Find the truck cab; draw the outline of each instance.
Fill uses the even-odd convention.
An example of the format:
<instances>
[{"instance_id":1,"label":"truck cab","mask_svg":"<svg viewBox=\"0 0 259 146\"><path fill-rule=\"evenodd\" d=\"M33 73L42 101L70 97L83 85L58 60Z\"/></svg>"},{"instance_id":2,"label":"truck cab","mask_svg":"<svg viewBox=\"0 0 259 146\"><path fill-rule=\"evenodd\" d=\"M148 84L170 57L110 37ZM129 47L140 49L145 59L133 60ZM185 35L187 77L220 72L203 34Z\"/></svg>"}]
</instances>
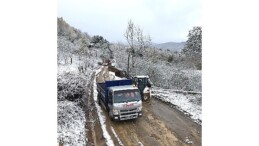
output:
<instances>
[{"instance_id":1,"label":"truck cab","mask_svg":"<svg viewBox=\"0 0 259 146\"><path fill-rule=\"evenodd\" d=\"M130 85L125 85L127 86L120 86L110 87L109 94L110 101L113 101L109 104L108 105L110 110L109 115L112 119L116 120L120 120L135 119L142 115L142 105L141 96L137 88Z\"/></svg>"},{"instance_id":2,"label":"truck cab","mask_svg":"<svg viewBox=\"0 0 259 146\"><path fill-rule=\"evenodd\" d=\"M142 116L142 102L140 93L138 88L133 86L132 85L132 80L116 80L112 81L107 81L104 83L97 83L98 98L98 103L102 105L108 112L111 119L112 120L120 120L137 119L137 118Z\"/></svg>"}]
</instances>

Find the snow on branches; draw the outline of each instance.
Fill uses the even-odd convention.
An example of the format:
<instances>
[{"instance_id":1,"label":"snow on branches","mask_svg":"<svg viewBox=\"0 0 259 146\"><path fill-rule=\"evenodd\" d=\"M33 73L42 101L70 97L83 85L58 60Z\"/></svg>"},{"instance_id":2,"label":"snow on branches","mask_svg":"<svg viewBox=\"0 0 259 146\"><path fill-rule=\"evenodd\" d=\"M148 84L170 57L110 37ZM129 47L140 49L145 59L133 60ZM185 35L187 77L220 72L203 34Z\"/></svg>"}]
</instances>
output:
<instances>
[{"instance_id":1,"label":"snow on branches","mask_svg":"<svg viewBox=\"0 0 259 146\"><path fill-rule=\"evenodd\" d=\"M86 137L85 127L85 123L86 121L84 112L78 104L80 104L77 102L73 102L65 100L63 101L59 101L58 104L57 114L58 118L58 127L57 131L58 135L58 143L62 143L65 146L81 146L86 145L87 140L89 140Z\"/></svg>"},{"instance_id":2,"label":"snow on branches","mask_svg":"<svg viewBox=\"0 0 259 146\"><path fill-rule=\"evenodd\" d=\"M77 75L73 73L69 72L67 73L66 73L59 75L57 80L58 80L57 90L58 92L58 100L64 100L66 99L72 101L79 98L82 98L82 96L85 92L85 91L84 87L86 86L86 82L85 77L78 75Z\"/></svg>"}]
</instances>

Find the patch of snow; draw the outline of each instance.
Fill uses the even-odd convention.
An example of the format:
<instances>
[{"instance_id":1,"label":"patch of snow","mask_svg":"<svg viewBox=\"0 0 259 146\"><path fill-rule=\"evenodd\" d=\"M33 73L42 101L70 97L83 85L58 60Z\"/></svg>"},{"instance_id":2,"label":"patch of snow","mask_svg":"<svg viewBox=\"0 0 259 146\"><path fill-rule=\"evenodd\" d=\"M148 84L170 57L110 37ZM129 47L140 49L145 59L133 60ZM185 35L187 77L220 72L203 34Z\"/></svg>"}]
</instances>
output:
<instances>
[{"instance_id":1,"label":"patch of snow","mask_svg":"<svg viewBox=\"0 0 259 146\"><path fill-rule=\"evenodd\" d=\"M141 75L135 77L140 78L149 78L149 76L143 76L145 75L139 76Z\"/></svg>"},{"instance_id":2,"label":"patch of snow","mask_svg":"<svg viewBox=\"0 0 259 146\"><path fill-rule=\"evenodd\" d=\"M193 142L194 141L190 140L187 136L184 141L189 144L192 144Z\"/></svg>"},{"instance_id":3,"label":"patch of snow","mask_svg":"<svg viewBox=\"0 0 259 146\"><path fill-rule=\"evenodd\" d=\"M201 101L202 95L200 94L188 94L176 93L172 90L168 89L156 88L155 86L152 90L152 96L161 100L167 103L170 103L177 106L176 107L177 109L183 112L188 112L185 114L189 114L190 116L196 123L201 124L202 119L201 112L202 110L201 105Z\"/></svg>"},{"instance_id":4,"label":"patch of snow","mask_svg":"<svg viewBox=\"0 0 259 146\"><path fill-rule=\"evenodd\" d=\"M118 141L120 146L125 146L123 144L116 133L113 127L111 127L111 129L114 135Z\"/></svg>"},{"instance_id":5,"label":"patch of snow","mask_svg":"<svg viewBox=\"0 0 259 146\"><path fill-rule=\"evenodd\" d=\"M68 64L64 64L66 65L58 65L58 74L65 73L78 73L78 69L76 65L77 64L70 64L72 65Z\"/></svg>"},{"instance_id":6,"label":"patch of snow","mask_svg":"<svg viewBox=\"0 0 259 146\"><path fill-rule=\"evenodd\" d=\"M96 76L101 70L101 68L97 70L95 74L95 77L93 83L93 89L94 95L93 95L95 103L96 109L97 107L97 112L100 122L103 133L103 135L106 140L106 144L109 146L114 146L114 143L106 128L106 123L105 125L106 120L105 116L102 114L102 110L100 106L97 103L97 93L98 95L97 91L96 80Z\"/></svg>"},{"instance_id":7,"label":"patch of snow","mask_svg":"<svg viewBox=\"0 0 259 146\"><path fill-rule=\"evenodd\" d=\"M65 100L66 101L58 101L58 114L57 112L58 120L58 127L57 131L58 135L58 143L61 142L62 142L64 146L71 146L69 145L77 146L81 146L86 145L87 140L88 141L86 137L85 126L86 119L83 111L78 105L78 103Z\"/></svg>"},{"instance_id":8,"label":"patch of snow","mask_svg":"<svg viewBox=\"0 0 259 146\"><path fill-rule=\"evenodd\" d=\"M145 146L140 142L137 143L141 146Z\"/></svg>"},{"instance_id":9,"label":"patch of snow","mask_svg":"<svg viewBox=\"0 0 259 146\"><path fill-rule=\"evenodd\" d=\"M99 74L97 73L101 72L102 68L103 67L100 68L96 70L96 74Z\"/></svg>"},{"instance_id":10,"label":"patch of snow","mask_svg":"<svg viewBox=\"0 0 259 146\"><path fill-rule=\"evenodd\" d=\"M111 80L115 80L115 76L116 77L114 72L109 71L109 79Z\"/></svg>"},{"instance_id":11,"label":"patch of snow","mask_svg":"<svg viewBox=\"0 0 259 146\"><path fill-rule=\"evenodd\" d=\"M114 72L109 71L109 73L110 79L114 80L118 80L127 79L125 78L121 78L117 76L116 76Z\"/></svg>"}]
</instances>

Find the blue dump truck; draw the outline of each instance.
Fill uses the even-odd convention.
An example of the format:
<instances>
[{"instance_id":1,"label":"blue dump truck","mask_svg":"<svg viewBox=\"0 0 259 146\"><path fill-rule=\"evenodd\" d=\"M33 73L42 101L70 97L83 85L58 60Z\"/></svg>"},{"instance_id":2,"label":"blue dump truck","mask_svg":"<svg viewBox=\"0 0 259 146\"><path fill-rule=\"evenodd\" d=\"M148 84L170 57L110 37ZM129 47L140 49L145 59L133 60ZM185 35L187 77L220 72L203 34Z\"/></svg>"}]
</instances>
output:
<instances>
[{"instance_id":1,"label":"blue dump truck","mask_svg":"<svg viewBox=\"0 0 259 146\"><path fill-rule=\"evenodd\" d=\"M141 116L142 116L142 102L140 93L138 88L133 86L132 84L132 80L128 79L123 79L121 80L105 81L105 83L97 83L97 87L98 95L97 100L98 98L98 103L101 105L108 111L110 119L113 120L119 121L121 120L136 119Z\"/></svg>"}]
</instances>

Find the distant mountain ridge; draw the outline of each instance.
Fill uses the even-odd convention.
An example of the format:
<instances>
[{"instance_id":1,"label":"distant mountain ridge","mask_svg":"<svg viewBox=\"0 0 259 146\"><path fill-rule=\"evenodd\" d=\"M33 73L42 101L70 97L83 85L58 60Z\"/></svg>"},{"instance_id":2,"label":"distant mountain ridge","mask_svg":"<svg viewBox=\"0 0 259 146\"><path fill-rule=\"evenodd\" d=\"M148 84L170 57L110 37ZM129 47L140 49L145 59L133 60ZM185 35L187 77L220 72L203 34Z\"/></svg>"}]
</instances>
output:
<instances>
[{"instance_id":1,"label":"distant mountain ridge","mask_svg":"<svg viewBox=\"0 0 259 146\"><path fill-rule=\"evenodd\" d=\"M182 50L184 48L185 42L168 42L164 43L156 44L151 45L156 48L161 49L167 50L167 49L174 52L174 51L178 51L178 52Z\"/></svg>"}]
</instances>

